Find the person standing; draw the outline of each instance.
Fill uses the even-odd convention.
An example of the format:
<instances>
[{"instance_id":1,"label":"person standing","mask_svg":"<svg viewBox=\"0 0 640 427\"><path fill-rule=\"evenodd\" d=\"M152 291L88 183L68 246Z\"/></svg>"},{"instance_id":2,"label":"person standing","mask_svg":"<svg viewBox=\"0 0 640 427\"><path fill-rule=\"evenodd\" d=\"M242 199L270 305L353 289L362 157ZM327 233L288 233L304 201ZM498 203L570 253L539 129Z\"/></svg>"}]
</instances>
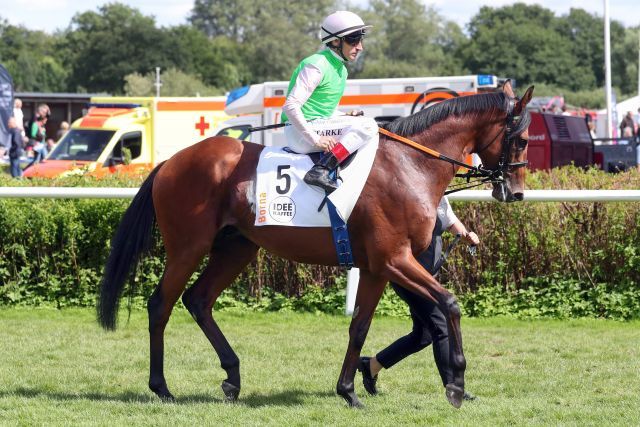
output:
<instances>
[{"instance_id":1,"label":"person standing","mask_svg":"<svg viewBox=\"0 0 640 427\"><path fill-rule=\"evenodd\" d=\"M388 369L410 355L418 352L432 344L435 362L444 386L453 382L453 372L450 365L448 328L444 315L434 302L423 298L411 292L392 282L391 285L396 294L408 304L413 324L412 332L400 338L372 357L364 356L360 358L358 369L362 374L364 387L369 394L374 395L378 393L376 384L379 372L383 369ZM436 267L437 263L440 258L442 241L441 236L447 230L458 235L470 245L476 245L480 243L478 236L472 231L468 231L452 210L446 195L441 200L438 206L436 223L429 248L416 258L421 265L432 274L437 274ZM464 400L474 400L475 396L465 391Z\"/></svg>"},{"instance_id":2,"label":"person standing","mask_svg":"<svg viewBox=\"0 0 640 427\"><path fill-rule=\"evenodd\" d=\"M285 135L288 147L297 153L308 153L322 151L326 153L318 163L304 176L304 181L309 185L320 187L328 194L337 188L337 183L329 177L330 171L334 169L352 153L377 138L378 126L374 119L361 117L355 110L347 116L335 111L344 92L348 73L345 63L356 60L363 48L363 40L369 28L359 16L354 13L346 11L337 11L328 16L321 25L321 41L325 45L324 49L302 60L293 73L289 84L285 103L283 107L282 121L285 125Z\"/></svg>"},{"instance_id":3,"label":"person standing","mask_svg":"<svg viewBox=\"0 0 640 427\"><path fill-rule=\"evenodd\" d=\"M19 98L15 98L14 101L13 115L16 119L17 123L17 127L21 130L22 134L25 135L24 124L24 115L22 109L22 100Z\"/></svg>"},{"instance_id":4,"label":"person standing","mask_svg":"<svg viewBox=\"0 0 640 427\"><path fill-rule=\"evenodd\" d=\"M634 129L635 123L631 111L628 111L623 119L620 124L620 135L624 138L632 137L634 133Z\"/></svg>"},{"instance_id":5,"label":"person standing","mask_svg":"<svg viewBox=\"0 0 640 427\"><path fill-rule=\"evenodd\" d=\"M55 143L56 142L60 141L69 130L69 123L66 121L62 121L58 130L56 133Z\"/></svg>"},{"instance_id":6,"label":"person standing","mask_svg":"<svg viewBox=\"0 0 640 427\"><path fill-rule=\"evenodd\" d=\"M32 160L26 168L30 167L34 164L43 161L48 153L46 142L46 128L45 126L50 115L49 107L45 104L40 104L37 109L37 112L35 117L30 124L27 130L27 135L29 139L29 143L33 148L34 155Z\"/></svg>"},{"instance_id":7,"label":"person standing","mask_svg":"<svg viewBox=\"0 0 640 427\"><path fill-rule=\"evenodd\" d=\"M15 178L20 178L22 175L22 170L20 167L20 158L24 152L24 143L26 139L23 135L23 131L18 126L18 121L14 116L8 119L7 127L9 128L10 136L9 155L11 176Z\"/></svg>"}]
</instances>

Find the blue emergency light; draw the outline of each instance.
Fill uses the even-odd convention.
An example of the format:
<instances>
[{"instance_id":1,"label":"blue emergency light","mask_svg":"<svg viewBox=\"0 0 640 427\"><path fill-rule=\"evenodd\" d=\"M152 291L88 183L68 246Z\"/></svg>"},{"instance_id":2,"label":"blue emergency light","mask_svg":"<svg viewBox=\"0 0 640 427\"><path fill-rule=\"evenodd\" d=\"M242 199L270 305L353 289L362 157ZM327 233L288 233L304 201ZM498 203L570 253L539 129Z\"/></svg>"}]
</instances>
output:
<instances>
[{"instance_id":1,"label":"blue emergency light","mask_svg":"<svg viewBox=\"0 0 640 427\"><path fill-rule=\"evenodd\" d=\"M477 77L477 81L478 87L489 86L495 86L494 80L494 76L492 75L478 75Z\"/></svg>"},{"instance_id":2,"label":"blue emergency light","mask_svg":"<svg viewBox=\"0 0 640 427\"><path fill-rule=\"evenodd\" d=\"M224 105L228 106L231 103L247 94L250 88L250 86L244 86L231 90L229 93L226 100L226 104Z\"/></svg>"}]
</instances>

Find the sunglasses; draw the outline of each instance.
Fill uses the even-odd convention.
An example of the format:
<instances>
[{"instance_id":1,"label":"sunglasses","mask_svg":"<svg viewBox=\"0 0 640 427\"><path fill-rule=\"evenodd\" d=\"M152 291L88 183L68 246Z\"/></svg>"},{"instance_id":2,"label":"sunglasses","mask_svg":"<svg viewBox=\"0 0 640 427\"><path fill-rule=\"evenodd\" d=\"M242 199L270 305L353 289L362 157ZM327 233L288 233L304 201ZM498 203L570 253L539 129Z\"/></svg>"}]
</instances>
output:
<instances>
[{"instance_id":1,"label":"sunglasses","mask_svg":"<svg viewBox=\"0 0 640 427\"><path fill-rule=\"evenodd\" d=\"M359 32L352 33L347 35L343 37L343 40L350 45L354 46L361 42L364 38L365 34L361 31L357 31Z\"/></svg>"}]
</instances>

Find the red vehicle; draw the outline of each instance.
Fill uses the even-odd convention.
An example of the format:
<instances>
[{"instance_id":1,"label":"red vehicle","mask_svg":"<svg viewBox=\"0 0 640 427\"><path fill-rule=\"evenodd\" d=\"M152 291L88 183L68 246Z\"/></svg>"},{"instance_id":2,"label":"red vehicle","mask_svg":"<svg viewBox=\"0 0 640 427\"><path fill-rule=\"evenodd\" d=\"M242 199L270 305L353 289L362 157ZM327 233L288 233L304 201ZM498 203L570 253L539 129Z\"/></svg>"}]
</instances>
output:
<instances>
[{"instance_id":1,"label":"red vehicle","mask_svg":"<svg viewBox=\"0 0 640 427\"><path fill-rule=\"evenodd\" d=\"M547 170L555 167L572 164L585 167L594 164L593 147L593 141L584 118L579 117L532 112L529 130L529 145L527 157L530 170Z\"/></svg>"}]
</instances>

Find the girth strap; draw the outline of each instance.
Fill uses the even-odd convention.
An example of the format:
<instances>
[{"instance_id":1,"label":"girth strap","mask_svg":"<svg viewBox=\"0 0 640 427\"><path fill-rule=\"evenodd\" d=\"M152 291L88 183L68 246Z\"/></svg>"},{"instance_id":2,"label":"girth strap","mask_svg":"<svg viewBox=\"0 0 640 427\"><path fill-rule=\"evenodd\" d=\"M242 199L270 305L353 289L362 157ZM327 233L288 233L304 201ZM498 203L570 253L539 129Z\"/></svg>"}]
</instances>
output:
<instances>
[{"instance_id":1,"label":"girth strap","mask_svg":"<svg viewBox=\"0 0 640 427\"><path fill-rule=\"evenodd\" d=\"M354 266L352 251L350 241L347 224L345 223L337 212L335 205L327 198L325 198L329 214L333 239L339 264L339 266L349 269Z\"/></svg>"},{"instance_id":2,"label":"girth strap","mask_svg":"<svg viewBox=\"0 0 640 427\"><path fill-rule=\"evenodd\" d=\"M323 201L327 206L331 225L332 235L337 256L340 267L344 267L350 270L354 265L352 250L347 225L339 215L335 206L329 198L329 194L327 193ZM338 177L338 170L333 170L330 174L331 178L337 181Z\"/></svg>"}]
</instances>

